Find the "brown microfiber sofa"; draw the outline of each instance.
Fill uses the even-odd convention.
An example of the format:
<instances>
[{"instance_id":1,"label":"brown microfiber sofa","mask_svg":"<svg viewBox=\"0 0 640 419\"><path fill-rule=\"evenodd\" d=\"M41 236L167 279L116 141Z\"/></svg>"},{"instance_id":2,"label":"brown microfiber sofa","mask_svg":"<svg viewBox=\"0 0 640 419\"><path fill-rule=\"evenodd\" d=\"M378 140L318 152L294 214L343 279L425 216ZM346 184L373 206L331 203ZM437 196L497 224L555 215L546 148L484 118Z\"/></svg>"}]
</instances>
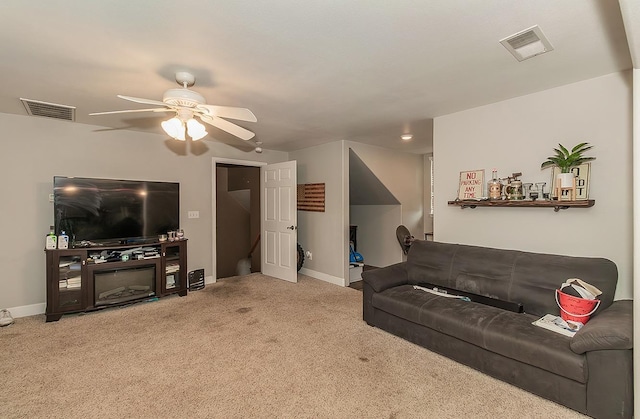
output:
<instances>
[{"instance_id":1,"label":"brown microfiber sofa","mask_svg":"<svg viewBox=\"0 0 640 419\"><path fill-rule=\"evenodd\" d=\"M632 333L632 300L613 301L617 280L617 269L614 263L606 259L554 255L416 240L411 246L406 262L363 272L363 316L367 323L509 383L595 418L633 417ZM579 278L599 288L603 292L600 306L585 326L571 338L533 325L533 321L548 313L560 315L555 299L555 290L568 278ZM425 283L461 290L471 293L523 304L524 314L483 304L438 296L412 287Z\"/></svg>"}]
</instances>

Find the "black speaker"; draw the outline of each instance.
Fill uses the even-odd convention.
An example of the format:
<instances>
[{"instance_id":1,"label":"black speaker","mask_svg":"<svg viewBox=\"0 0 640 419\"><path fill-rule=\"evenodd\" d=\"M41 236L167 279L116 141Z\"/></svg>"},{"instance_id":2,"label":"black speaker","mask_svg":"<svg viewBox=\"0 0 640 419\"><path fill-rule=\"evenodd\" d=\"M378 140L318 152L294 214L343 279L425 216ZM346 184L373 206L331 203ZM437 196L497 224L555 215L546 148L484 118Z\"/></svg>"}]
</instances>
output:
<instances>
[{"instance_id":1,"label":"black speaker","mask_svg":"<svg viewBox=\"0 0 640 419\"><path fill-rule=\"evenodd\" d=\"M188 273L188 283L189 291L193 291L203 289L205 285L204 274L204 269L198 269Z\"/></svg>"}]
</instances>

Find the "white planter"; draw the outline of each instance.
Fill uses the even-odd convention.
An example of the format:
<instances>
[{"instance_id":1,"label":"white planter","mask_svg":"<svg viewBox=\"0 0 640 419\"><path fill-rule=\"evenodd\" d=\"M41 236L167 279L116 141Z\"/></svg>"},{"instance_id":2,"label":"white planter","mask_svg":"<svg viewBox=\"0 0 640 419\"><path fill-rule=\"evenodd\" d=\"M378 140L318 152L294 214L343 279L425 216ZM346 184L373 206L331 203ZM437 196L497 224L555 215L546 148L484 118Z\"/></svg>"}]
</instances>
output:
<instances>
[{"instance_id":1,"label":"white planter","mask_svg":"<svg viewBox=\"0 0 640 419\"><path fill-rule=\"evenodd\" d=\"M560 187L563 188L569 188L573 187L573 179L575 178L575 174L573 173L560 173L556 175L559 180L560 178Z\"/></svg>"}]
</instances>

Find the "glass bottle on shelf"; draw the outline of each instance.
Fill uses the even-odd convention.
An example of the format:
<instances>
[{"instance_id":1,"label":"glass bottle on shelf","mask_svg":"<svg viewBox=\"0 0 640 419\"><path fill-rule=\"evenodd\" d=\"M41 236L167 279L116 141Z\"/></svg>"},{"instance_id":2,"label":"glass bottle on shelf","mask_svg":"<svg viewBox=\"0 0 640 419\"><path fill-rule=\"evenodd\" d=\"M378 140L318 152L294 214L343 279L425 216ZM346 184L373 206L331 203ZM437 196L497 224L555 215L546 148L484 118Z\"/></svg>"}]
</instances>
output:
<instances>
[{"instance_id":1,"label":"glass bottle on shelf","mask_svg":"<svg viewBox=\"0 0 640 419\"><path fill-rule=\"evenodd\" d=\"M503 186L497 175L497 169L493 168L492 171L492 179L488 183L489 199L493 200L497 200L501 199L502 191Z\"/></svg>"}]
</instances>

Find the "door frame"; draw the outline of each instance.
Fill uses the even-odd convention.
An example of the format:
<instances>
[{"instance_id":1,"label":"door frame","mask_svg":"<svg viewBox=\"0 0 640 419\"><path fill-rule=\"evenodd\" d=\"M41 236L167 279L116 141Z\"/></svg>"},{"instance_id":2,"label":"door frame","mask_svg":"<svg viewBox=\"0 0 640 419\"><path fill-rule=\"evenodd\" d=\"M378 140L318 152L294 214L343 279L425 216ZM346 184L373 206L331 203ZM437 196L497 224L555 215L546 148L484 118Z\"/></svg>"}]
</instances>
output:
<instances>
[{"instance_id":1,"label":"door frame","mask_svg":"<svg viewBox=\"0 0 640 419\"><path fill-rule=\"evenodd\" d=\"M217 282L217 242L216 238L217 234L217 175L216 170L217 164L230 164L240 166L255 167L259 168L268 164L267 162L244 160L216 157L212 157L211 180L211 200L212 234L212 262L211 271L212 283Z\"/></svg>"}]
</instances>

